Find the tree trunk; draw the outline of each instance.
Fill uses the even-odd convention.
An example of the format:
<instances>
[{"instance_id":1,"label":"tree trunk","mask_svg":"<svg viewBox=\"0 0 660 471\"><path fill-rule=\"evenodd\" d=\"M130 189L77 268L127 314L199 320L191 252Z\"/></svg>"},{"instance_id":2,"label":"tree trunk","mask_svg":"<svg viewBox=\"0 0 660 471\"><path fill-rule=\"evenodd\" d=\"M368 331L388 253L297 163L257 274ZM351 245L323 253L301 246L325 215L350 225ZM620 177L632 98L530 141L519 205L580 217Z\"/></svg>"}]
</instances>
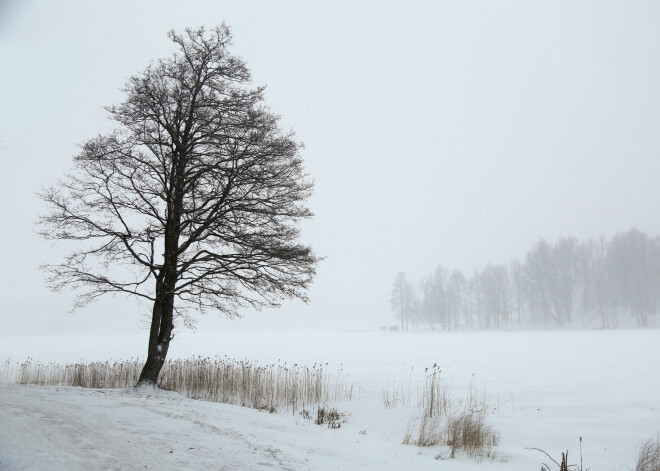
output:
<instances>
[{"instance_id":1,"label":"tree trunk","mask_svg":"<svg viewBox=\"0 0 660 471\"><path fill-rule=\"evenodd\" d=\"M184 183L183 177L185 166L185 160L178 151L174 153L175 167L171 179L176 182L172 190L172 201L165 229L163 266L157 278L154 306L153 308L147 359L140 376L137 385L157 385L158 376L164 364L172 337L174 305L174 300L177 281L179 238L181 231L180 224L183 205Z\"/></svg>"},{"instance_id":2,"label":"tree trunk","mask_svg":"<svg viewBox=\"0 0 660 471\"><path fill-rule=\"evenodd\" d=\"M165 294L158 297L154 304L150 332L147 358L139 379L137 385L156 385L159 374L164 364L172 337L173 323L173 296Z\"/></svg>"},{"instance_id":3,"label":"tree trunk","mask_svg":"<svg viewBox=\"0 0 660 471\"><path fill-rule=\"evenodd\" d=\"M137 385L157 385L158 377L167 356L170 341L172 340L174 304L174 296L177 280L177 262L176 251L178 247L178 232L174 232L173 236L166 235L165 247L166 255L162 270L156 282L156 297L153 307L147 358L139 379Z\"/></svg>"},{"instance_id":4,"label":"tree trunk","mask_svg":"<svg viewBox=\"0 0 660 471\"><path fill-rule=\"evenodd\" d=\"M158 376L165 362L172 337L174 306L171 300L172 296L163 296L163 298L155 300L151 322L151 328L149 334L149 347L147 351L147 360L144 364L137 385L156 385L158 382Z\"/></svg>"}]
</instances>

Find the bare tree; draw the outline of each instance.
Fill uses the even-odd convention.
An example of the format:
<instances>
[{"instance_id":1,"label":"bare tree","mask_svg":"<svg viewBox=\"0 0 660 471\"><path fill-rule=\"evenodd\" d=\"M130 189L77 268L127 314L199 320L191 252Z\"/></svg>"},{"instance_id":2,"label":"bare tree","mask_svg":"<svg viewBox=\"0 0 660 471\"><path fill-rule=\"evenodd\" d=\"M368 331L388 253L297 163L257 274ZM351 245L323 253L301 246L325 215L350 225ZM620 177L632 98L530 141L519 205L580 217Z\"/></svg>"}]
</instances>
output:
<instances>
[{"instance_id":1,"label":"bare tree","mask_svg":"<svg viewBox=\"0 0 660 471\"><path fill-rule=\"evenodd\" d=\"M501 321L509 322L510 316L510 298L507 267L500 265L493 265L489 263L475 280L481 295L480 300L483 307L479 310L480 316L480 327L488 328L495 327L499 329Z\"/></svg>"},{"instance_id":2,"label":"bare tree","mask_svg":"<svg viewBox=\"0 0 660 471\"><path fill-rule=\"evenodd\" d=\"M616 294L612 277L612 273L608 272L607 255L607 245L604 237L601 236L598 240L589 240L583 244L583 251L586 265L589 272L588 279L589 287L584 291L591 294L589 301L600 318L602 327L616 327L618 324L616 300ZM587 307L589 307L589 302L584 302Z\"/></svg>"},{"instance_id":3,"label":"bare tree","mask_svg":"<svg viewBox=\"0 0 660 471\"><path fill-rule=\"evenodd\" d=\"M448 289L448 270L439 265L433 274L425 279L422 283L423 296L423 301L422 305L425 316L433 329L436 323L440 323L442 329L449 330L450 303Z\"/></svg>"},{"instance_id":4,"label":"bare tree","mask_svg":"<svg viewBox=\"0 0 660 471\"><path fill-rule=\"evenodd\" d=\"M578 245L575 237L561 237L552 248L552 270L551 275L553 279L552 285L554 289L552 299L553 306L560 323L571 323L576 291L576 273L578 269L577 247Z\"/></svg>"},{"instance_id":5,"label":"bare tree","mask_svg":"<svg viewBox=\"0 0 660 471\"><path fill-rule=\"evenodd\" d=\"M409 330L411 322L415 322L415 318L419 308L419 303L416 297L414 286L411 282L407 280L405 273L401 272L395 276L393 289L391 294L390 303L393 310L400 320L402 330Z\"/></svg>"},{"instance_id":6,"label":"bare tree","mask_svg":"<svg viewBox=\"0 0 660 471\"><path fill-rule=\"evenodd\" d=\"M510 263L508 270L509 274L512 296L512 302L515 302L516 321L521 324L527 296L528 285L524 266L517 260Z\"/></svg>"},{"instance_id":7,"label":"bare tree","mask_svg":"<svg viewBox=\"0 0 660 471\"><path fill-rule=\"evenodd\" d=\"M648 316L656 313L660 302L658 291L660 284L660 246L657 240L636 229L617 234L611 241L607 255L608 270L621 305L628 307L640 326L648 326Z\"/></svg>"},{"instance_id":8,"label":"bare tree","mask_svg":"<svg viewBox=\"0 0 660 471\"><path fill-rule=\"evenodd\" d=\"M459 328L460 316L464 306L464 293L466 282L465 276L458 270L454 269L448 277L447 284L449 299L450 320L453 324L454 329Z\"/></svg>"},{"instance_id":9,"label":"bare tree","mask_svg":"<svg viewBox=\"0 0 660 471\"><path fill-rule=\"evenodd\" d=\"M550 320L555 321L551 308L551 296L549 288L548 274L551 272L551 247L544 239L540 239L526 255L524 268L527 280L529 306L530 310L530 314L536 322L541 321L547 322Z\"/></svg>"},{"instance_id":10,"label":"bare tree","mask_svg":"<svg viewBox=\"0 0 660 471\"><path fill-rule=\"evenodd\" d=\"M60 264L47 266L50 287L55 290L71 287L79 289L76 304L80 307L106 293L129 293L152 304L148 356L138 383L155 383L167 354L176 316L191 324L190 309L215 310L234 317L242 307L276 306L285 298L305 299L318 259L309 246L300 244L298 222L313 215L304 204L313 187L304 169L295 135L280 131L277 117L263 105L263 87L250 88L250 74L244 62L228 52L232 34L224 24L210 31L188 29L182 35L171 32L168 37L176 44L177 54L149 65L143 72L132 77L124 88L125 102L106 109L118 126L116 131L88 140L74 159L75 171L41 193L51 211L40 219L40 232L46 239L76 241L76 247Z\"/></svg>"}]
</instances>

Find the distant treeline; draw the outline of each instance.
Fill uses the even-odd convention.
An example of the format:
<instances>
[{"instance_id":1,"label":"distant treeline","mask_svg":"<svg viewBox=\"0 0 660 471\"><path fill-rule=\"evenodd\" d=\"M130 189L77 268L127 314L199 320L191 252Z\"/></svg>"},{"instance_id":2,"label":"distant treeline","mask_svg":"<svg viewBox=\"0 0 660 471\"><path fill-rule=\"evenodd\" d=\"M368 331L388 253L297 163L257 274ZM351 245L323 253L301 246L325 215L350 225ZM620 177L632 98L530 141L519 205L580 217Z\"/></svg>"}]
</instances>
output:
<instances>
[{"instance_id":1,"label":"distant treeline","mask_svg":"<svg viewBox=\"0 0 660 471\"><path fill-rule=\"evenodd\" d=\"M607 327L616 327L624 316L633 316L638 326L648 326L649 317L657 314L660 304L660 237L651 237L635 228L608 239L578 241L575 237L565 237L552 244L540 239L526 255L524 261L514 261L507 265L488 265L468 278L460 271L438 266L434 273L415 285L402 272L396 275L391 298L391 306L400 321L402 329L419 328L474 328L485 329L527 323L550 325L566 324Z\"/></svg>"}]
</instances>

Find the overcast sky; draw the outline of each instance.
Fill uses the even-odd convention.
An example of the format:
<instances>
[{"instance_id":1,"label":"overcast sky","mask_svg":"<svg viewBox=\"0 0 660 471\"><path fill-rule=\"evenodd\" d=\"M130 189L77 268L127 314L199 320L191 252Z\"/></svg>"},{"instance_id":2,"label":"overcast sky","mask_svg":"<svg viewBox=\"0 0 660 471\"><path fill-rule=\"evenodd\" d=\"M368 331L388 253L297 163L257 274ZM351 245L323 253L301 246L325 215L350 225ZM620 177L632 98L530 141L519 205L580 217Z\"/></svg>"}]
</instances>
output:
<instances>
[{"instance_id":1,"label":"overcast sky","mask_svg":"<svg viewBox=\"0 0 660 471\"><path fill-rule=\"evenodd\" d=\"M66 250L65 244L50 245L36 237L34 221L45 208L33 194L69 170L79 143L113 128L101 107L121 102L123 83L153 60L174 52L166 31L227 22L234 35L233 53L247 61L256 85L267 84L266 102L305 144L304 159L317 184L310 206L317 216L304 226L304 238L324 257L308 305L297 303L232 322L202 322L201 328L270 328L277 322L299 327L363 328L393 322L388 302L395 273L405 271L413 281L431 273L438 264L469 273L486 265L520 259L538 238L610 236L633 227L660 235L660 2L384 1L231 1L141 2L0 0L0 56L3 60L0 93L0 214L0 335L48 332L134 331L142 326L147 308L121 298L109 298L70 315L72 293L50 293L45 286L38 264L57 261Z\"/></svg>"}]
</instances>

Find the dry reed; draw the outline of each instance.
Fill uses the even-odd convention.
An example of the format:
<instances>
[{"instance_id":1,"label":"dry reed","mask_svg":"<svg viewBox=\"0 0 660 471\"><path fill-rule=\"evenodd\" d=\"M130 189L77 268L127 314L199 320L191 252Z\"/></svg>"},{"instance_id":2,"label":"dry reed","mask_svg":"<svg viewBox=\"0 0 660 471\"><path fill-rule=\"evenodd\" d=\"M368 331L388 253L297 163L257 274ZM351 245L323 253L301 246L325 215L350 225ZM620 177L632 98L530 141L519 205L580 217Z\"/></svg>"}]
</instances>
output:
<instances>
[{"instance_id":1,"label":"dry reed","mask_svg":"<svg viewBox=\"0 0 660 471\"><path fill-rule=\"evenodd\" d=\"M485 409L477 410L465 410L448 418L446 428L446 443L451 447L451 458L455 456L456 452L460 450L464 451L466 455L473 457L490 456L492 447L498 445L499 439L499 434L490 426L486 424Z\"/></svg>"},{"instance_id":2,"label":"dry reed","mask_svg":"<svg viewBox=\"0 0 660 471\"><path fill-rule=\"evenodd\" d=\"M582 450L582 445L583 439L580 435L579 441L580 447L580 464L568 464L568 450L561 453L561 458L559 462L554 459L549 453L539 448L528 448L526 449L538 451L542 453L552 461L559 471L585 471L583 467ZM551 466L543 462L540 469L542 471L551 471ZM588 467L586 471L588 471Z\"/></svg>"},{"instance_id":3,"label":"dry reed","mask_svg":"<svg viewBox=\"0 0 660 471\"><path fill-rule=\"evenodd\" d=\"M441 370L435 363L432 368L426 370L426 380L424 385L418 392L418 408L423 411L429 417L433 417L443 415L447 415L451 406L451 389L450 385L444 382L441 376Z\"/></svg>"},{"instance_id":4,"label":"dry reed","mask_svg":"<svg viewBox=\"0 0 660 471\"><path fill-rule=\"evenodd\" d=\"M320 407L320 404L317 408L317 417L315 423L318 425L328 424L328 428L335 429L341 428L341 425L346 422L345 414L341 413L335 408L330 408L325 405Z\"/></svg>"},{"instance_id":5,"label":"dry reed","mask_svg":"<svg viewBox=\"0 0 660 471\"><path fill-rule=\"evenodd\" d=\"M347 383L346 376L340 368L335 374L329 374L327 365L315 364L311 367L278 363L262 366L256 363L216 357L197 357L189 359L165 361L157 385L164 390L173 391L192 399L234 404L259 409L275 410L281 408L297 410L307 404L318 404L352 399L353 387ZM29 359L21 364L12 364L8 359L0 372L0 383L28 384L46 386L77 386L87 388L129 388L137 383L144 362L138 359L114 362L81 362L73 364L43 363Z\"/></svg>"},{"instance_id":6,"label":"dry reed","mask_svg":"<svg viewBox=\"0 0 660 471\"><path fill-rule=\"evenodd\" d=\"M443 423L443 418L439 416L430 417L426 414L422 414L421 416L413 418L409 423L402 443L408 445L413 445L423 447L429 447L443 445L447 444L444 436Z\"/></svg>"},{"instance_id":7,"label":"dry reed","mask_svg":"<svg viewBox=\"0 0 660 471\"><path fill-rule=\"evenodd\" d=\"M660 471L660 434L656 434L647 440L641 447L638 453L637 461L635 471Z\"/></svg>"},{"instance_id":8,"label":"dry reed","mask_svg":"<svg viewBox=\"0 0 660 471\"><path fill-rule=\"evenodd\" d=\"M457 451L461 451L468 456L476 458L500 459L492 449L499 443L499 434L486 423L487 415L494 409L490 404L485 392L481 392L476 388L473 380L469 383L466 400L452 400L450 386L442 380L440 368L436 365L426 371L426 381L418 392L418 403L419 415L411 418L402 443L424 447L444 445L450 447L450 457L454 457Z\"/></svg>"}]
</instances>

